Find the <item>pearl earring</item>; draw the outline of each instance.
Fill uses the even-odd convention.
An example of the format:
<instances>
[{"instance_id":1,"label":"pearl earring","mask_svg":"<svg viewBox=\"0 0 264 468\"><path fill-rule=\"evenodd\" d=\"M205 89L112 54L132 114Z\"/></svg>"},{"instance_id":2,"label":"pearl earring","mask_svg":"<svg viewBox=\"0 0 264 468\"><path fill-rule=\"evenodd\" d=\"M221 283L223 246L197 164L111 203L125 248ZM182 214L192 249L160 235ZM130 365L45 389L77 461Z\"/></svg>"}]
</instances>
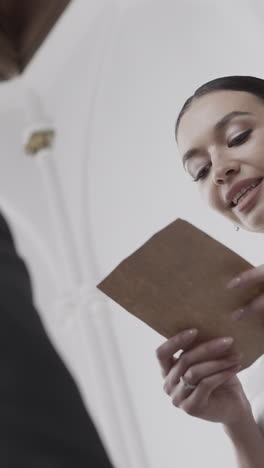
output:
<instances>
[{"instance_id":1,"label":"pearl earring","mask_svg":"<svg viewBox=\"0 0 264 468\"><path fill-rule=\"evenodd\" d=\"M234 225L236 231L239 231L240 230L239 226Z\"/></svg>"}]
</instances>

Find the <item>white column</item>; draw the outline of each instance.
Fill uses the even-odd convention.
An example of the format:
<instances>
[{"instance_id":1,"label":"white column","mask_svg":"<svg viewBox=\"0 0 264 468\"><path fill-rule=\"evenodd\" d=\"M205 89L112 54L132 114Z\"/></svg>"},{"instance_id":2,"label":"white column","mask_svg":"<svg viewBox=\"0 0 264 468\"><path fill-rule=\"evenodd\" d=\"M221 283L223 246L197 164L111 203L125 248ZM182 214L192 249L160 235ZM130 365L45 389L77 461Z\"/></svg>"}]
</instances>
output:
<instances>
[{"instance_id":1,"label":"white column","mask_svg":"<svg viewBox=\"0 0 264 468\"><path fill-rule=\"evenodd\" d=\"M98 424L101 428L103 438L109 447L116 465L120 468L145 468L149 466L143 445L137 420L125 374L119 350L117 345L111 320L111 310L108 302L100 291L96 289L96 284L94 279L100 276L91 239L87 238L86 254L90 257L84 256L86 265L82 265L77 253L72 232L72 225L68 215L63 192L52 151L53 141L55 137L55 129L43 110L42 104L35 92L27 91L28 123L24 136L24 146L26 154L32 158L32 162L38 165L42 178L51 217L57 256L55 260L61 287L61 296L55 301L53 309L54 321L62 327L66 326L69 321L81 316L81 332L83 336L82 347L83 351L91 354L93 359L96 385L96 407L101 409L98 419ZM93 413L92 402L89 410ZM91 262L87 268L87 261Z\"/></svg>"}]
</instances>

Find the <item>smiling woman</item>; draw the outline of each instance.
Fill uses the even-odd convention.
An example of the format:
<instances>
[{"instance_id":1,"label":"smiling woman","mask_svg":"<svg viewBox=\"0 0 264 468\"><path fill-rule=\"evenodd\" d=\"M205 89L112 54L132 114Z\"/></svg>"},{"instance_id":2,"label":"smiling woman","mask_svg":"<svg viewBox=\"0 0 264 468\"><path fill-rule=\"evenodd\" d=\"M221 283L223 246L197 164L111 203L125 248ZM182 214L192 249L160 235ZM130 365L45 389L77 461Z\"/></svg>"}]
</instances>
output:
<instances>
[{"instance_id":1,"label":"smiling woman","mask_svg":"<svg viewBox=\"0 0 264 468\"><path fill-rule=\"evenodd\" d=\"M264 170L264 80L248 76L230 76L213 80L200 87L183 105L176 122L175 134L184 169L197 184L200 192L207 205L248 231L264 233L264 190L263 186ZM163 343L157 350L157 356L161 366L164 379L164 390L171 397L173 405L196 417L214 422L220 422L233 444L239 468L263 468L264 452L264 421L255 420L251 405L236 374L239 370L241 355L231 355L228 349L232 343L232 337L219 338L194 346L186 352L185 347L195 340L200 330L185 330ZM264 264L239 274L239 278L233 279L227 287L251 287L264 283ZM251 303L232 313L232 320L238 320L256 311L264 313L264 294L260 294ZM181 348L184 352L177 358L173 357ZM256 392L263 393L263 388L256 388Z\"/></svg>"},{"instance_id":2,"label":"smiling woman","mask_svg":"<svg viewBox=\"0 0 264 468\"><path fill-rule=\"evenodd\" d=\"M175 134L184 167L195 182L199 182L199 191L209 206L235 223L246 230L256 232L264 232L264 215L261 202L263 197L264 157L264 80L248 76L232 76L215 79L200 87L185 103L179 114L176 124Z\"/></svg>"}]
</instances>

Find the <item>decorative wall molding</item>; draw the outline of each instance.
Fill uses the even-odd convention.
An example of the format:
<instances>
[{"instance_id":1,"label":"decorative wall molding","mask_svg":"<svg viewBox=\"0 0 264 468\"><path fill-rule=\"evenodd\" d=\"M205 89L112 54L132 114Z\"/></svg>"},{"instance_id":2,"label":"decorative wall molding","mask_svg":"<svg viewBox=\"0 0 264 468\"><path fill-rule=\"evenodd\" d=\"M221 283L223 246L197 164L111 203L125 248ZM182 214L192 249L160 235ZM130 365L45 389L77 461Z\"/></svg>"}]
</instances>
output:
<instances>
[{"instance_id":1,"label":"decorative wall molding","mask_svg":"<svg viewBox=\"0 0 264 468\"><path fill-rule=\"evenodd\" d=\"M103 438L112 453L116 465L120 468L148 468L147 458L141 437L137 419L112 323L109 302L96 288L96 280L100 275L94 250L94 245L89 234L89 218L83 221L83 235L87 233L85 254L81 259L77 254L71 221L69 217L61 182L54 159L53 145L56 134L56 130L43 107L43 104L35 91L25 88L27 107L27 125L23 138L23 145L26 157L30 157L33 164L37 165L41 174L53 231L56 254L54 259L61 288L60 293L51 307L53 324L63 335L63 330L68 330L68 336L74 324L82 323L80 333L83 337L79 347L93 359L93 384L88 378L89 386L96 386L93 392L94 398L93 402L97 408L98 424L101 428ZM47 134L53 137L46 140ZM92 389L86 388L88 394ZM83 178L79 183L84 183Z\"/></svg>"}]
</instances>

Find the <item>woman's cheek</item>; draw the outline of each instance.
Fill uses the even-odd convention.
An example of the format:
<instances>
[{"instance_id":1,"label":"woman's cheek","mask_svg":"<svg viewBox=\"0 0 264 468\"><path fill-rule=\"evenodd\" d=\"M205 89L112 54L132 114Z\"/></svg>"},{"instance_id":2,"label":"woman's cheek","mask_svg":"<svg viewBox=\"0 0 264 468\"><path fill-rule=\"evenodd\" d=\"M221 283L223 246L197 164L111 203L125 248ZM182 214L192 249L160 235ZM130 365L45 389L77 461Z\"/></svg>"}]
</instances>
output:
<instances>
[{"instance_id":1,"label":"woman's cheek","mask_svg":"<svg viewBox=\"0 0 264 468\"><path fill-rule=\"evenodd\" d=\"M217 208L217 200L216 195L209 185L203 184L202 188L201 186L200 188L200 192L202 199L210 208L215 209Z\"/></svg>"},{"instance_id":2,"label":"woman's cheek","mask_svg":"<svg viewBox=\"0 0 264 468\"><path fill-rule=\"evenodd\" d=\"M224 200L220 199L219 194L212 190L207 190L205 194L204 193L204 197L208 206L213 210L220 212L226 211L225 210Z\"/></svg>"}]
</instances>

